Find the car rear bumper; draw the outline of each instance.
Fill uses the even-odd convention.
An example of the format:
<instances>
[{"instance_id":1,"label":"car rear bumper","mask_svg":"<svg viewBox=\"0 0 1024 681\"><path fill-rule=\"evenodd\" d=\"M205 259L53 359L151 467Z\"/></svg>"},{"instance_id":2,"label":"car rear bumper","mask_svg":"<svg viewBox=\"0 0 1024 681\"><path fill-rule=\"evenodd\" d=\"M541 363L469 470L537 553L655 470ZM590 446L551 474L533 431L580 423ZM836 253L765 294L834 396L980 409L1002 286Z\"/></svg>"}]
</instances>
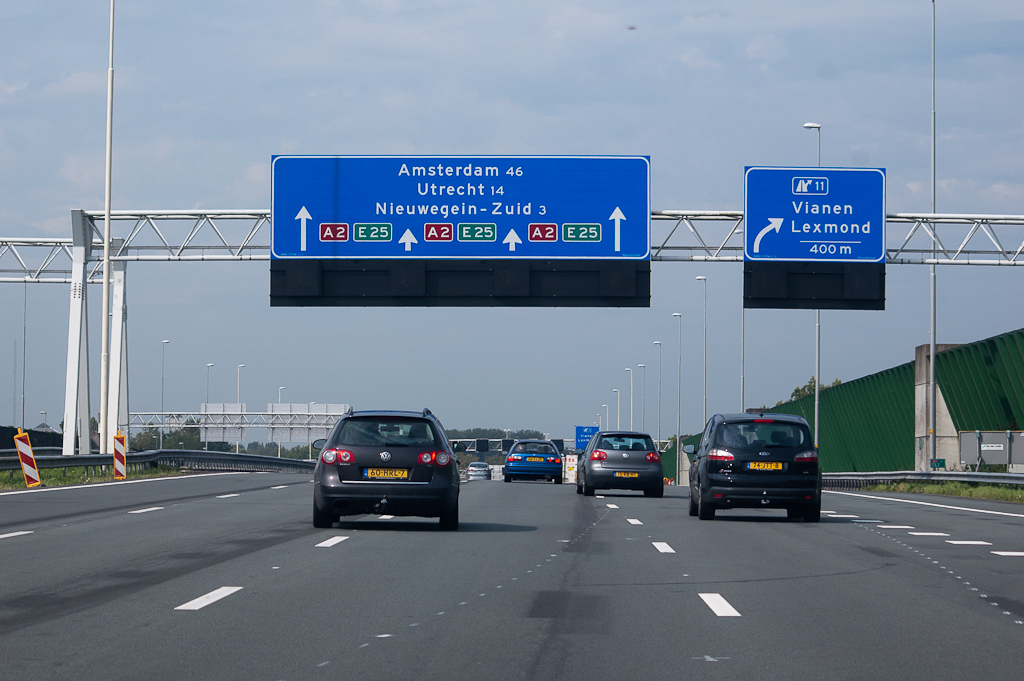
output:
<instances>
[{"instance_id":1,"label":"car rear bumper","mask_svg":"<svg viewBox=\"0 0 1024 681\"><path fill-rule=\"evenodd\" d=\"M562 468L561 464L510 464L506 463L504 466L504 475L509 475L519 477L550 478L562 477Z\"/></svg>"},{"instance_id":2,"label":"car rear bumper","mask_svg":"<svg viewBox=\"0 0 1024 681\"><path fill-rule=\"evenodd\" d=\"M586 484L597 489L614 489L637 490L649 489L663 485L663 473L660 466L656 465L644 470L616 470L608 468L595 468L585 471L584 477ZM627 477L617 476L616 473L636 473L637 477Z\"/></svg>"},{"instance_id":3,"label":"car rear bumper","mask_svg":"<svg viewBox=\"0 0 1024 681\"><path fill-rule=\"evenodd\" d=\"M459 491L458 484L441 478L425 483L365 482L341 482L334 476L322 476L314 483L314 502L322 511L330 510L336 516L372 513L429 517L437 517L453 510L458 501Z\"/></svg>"},{"instance_id":4,"label":"car rear bumper","mask_svg":"<svg viewBox=\"0 0 1024 681\"><path fill-rule=\"evenodd\" d=\"M720 475L709 476L708 486L701 490L704 503L712 505L717 508L792 507L810 505L820 503L820 482L813 478L805 482L800 479L776 480L771 484L765 484L768 480L760 480L761 484L751 484L749 480L741 484L731 484Z\"/></svg>"}]
</instances>

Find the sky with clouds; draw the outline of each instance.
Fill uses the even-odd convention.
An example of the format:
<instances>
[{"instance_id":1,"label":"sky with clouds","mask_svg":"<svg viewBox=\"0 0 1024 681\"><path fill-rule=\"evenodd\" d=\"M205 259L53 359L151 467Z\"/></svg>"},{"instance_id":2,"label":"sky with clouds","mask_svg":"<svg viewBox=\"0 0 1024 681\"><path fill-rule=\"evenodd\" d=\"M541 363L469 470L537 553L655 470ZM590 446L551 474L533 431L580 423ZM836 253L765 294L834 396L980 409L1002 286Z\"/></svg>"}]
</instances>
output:
<instances>
[{"instance_id":1,"label":"sky with clouds","mask_svg":"<svg viewBox=\"0 0 1024 681\"><path fill-rule=\"evenodd\" d=\"M742 209L744 165L813 165L816 137L802 123L821 123L823 165L886 167L889 212L929 211L931 3L926 0L867 0L851 4L785 0L647 1L327 0L287 3L228 0L122 0L117 4L113 202L116 209L269 208L271 154L639 154L651 156L654 209ZM702 275L708 277L708 410L729 412L739 407L740 265L654 262L650 309L269 309L269 267L264 263L129 265L131 410L159 408L161 341L168 338L165 391L168 409L196 409L206 394L206 363L211 361L211 401L234 401L237 364L243 364L241 400L260 410L285 386L284 401L350 403L359 408L431 408L451 427L537 428L558 438L594 421L617 387L629 395L627 367L647 364L646 429L657 431L658 339L663 346L662 431L674 430L677 359L682 354L682 431L700 430ZM109 3L101 0L7 0L0 5L0 235L69 236L69 210L102 208ZM1024 5L1017 1L940 2L938 6L938 211L1024 215ZM23 300L28 297L26 421L58 423L62 411L68 304L65 286L1 284L0 294L0 423L20 421ZM852 379L911 360L914 346L928 342L928 270L921 266L889 266L885 312L822 312L822 380ZM939 270L939 342L966 342L1024 327L1024 269L959 267ZM747 313L746 403L772 405L813 374L813 312L760 310ZM98 286L91 298L93 367L98 367ZM635 426L641 422L641 380L635 380ZM672 311L684 314L682 353Z\"/></svg>"}]
</instances>

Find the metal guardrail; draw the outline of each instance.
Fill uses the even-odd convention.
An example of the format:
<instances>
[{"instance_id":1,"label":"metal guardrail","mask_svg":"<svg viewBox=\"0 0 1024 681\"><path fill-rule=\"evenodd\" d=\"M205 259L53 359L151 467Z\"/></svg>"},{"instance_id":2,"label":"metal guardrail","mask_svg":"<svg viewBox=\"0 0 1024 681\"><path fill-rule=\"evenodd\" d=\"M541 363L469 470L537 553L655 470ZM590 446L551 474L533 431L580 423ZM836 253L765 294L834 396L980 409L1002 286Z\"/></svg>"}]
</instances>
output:
<instances>
[{"instance_id":1,"label":"metal guardrail","mask_svg":"<svg viewBox=\"0 0 1024 681\"><path fill-rule=\"evenodd\" d=\"M980 484L1011 485L1024 485L1024 474L972 472L929 472L907 471L880 472L822 473L823 489L844 490L856 490L875 485L910 481L921 482L962 482Z\"/></svg>"},{"instance_id":2,"label":"metal guardrail","mask_svg":"<svg viewBox=\"0 0 1024 681\"><path fill-rule=\"evenodd\" d=\"M316 461L224 452L177 450L155 450L138 453L127 454L128 471L164 465L200 471L294 472L311 473ZM111 456L91 455L59 456L39 455L35 457L39 469L69 468L104 469L108 467L112 468L113 461ZM20 463L16 456L0 457L0 471L20 471Z\"/></svg>"}]
</instances>

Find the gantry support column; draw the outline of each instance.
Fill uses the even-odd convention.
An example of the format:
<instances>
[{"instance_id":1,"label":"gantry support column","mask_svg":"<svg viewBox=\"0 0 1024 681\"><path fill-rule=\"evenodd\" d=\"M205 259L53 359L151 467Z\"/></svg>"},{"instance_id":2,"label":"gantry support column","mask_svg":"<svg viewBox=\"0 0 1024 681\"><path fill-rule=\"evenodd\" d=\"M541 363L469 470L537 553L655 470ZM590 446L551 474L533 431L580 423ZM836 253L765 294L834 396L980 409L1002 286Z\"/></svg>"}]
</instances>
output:
<instances>
[{"instance_id":1,"label":"gantry support column","mask_svg":"<svg viewBox=\"0 0 1024 681\"><path fill-rule=\"evenodd\" d=\"M107 451L114 452L114 438L119 429L127 435L128 431L128 361L126 275L126 263L122 261L112 261L112 290L110 347L108 413L116 421L108 431L107 444ZM119 250L123 240L114 238L111 245L113 250Z\"/></svg>"},{"instance_id":2,"label":"gantry support column","mask_svg":"<svg viewBox=\"0 0 1024 681\"><path fill-rule=\"evenodd\" d=\"M72 210L71 217L73 241L67 364L63 431L62 454L67 456L75 454L75 435L77 430L80 442L79 451L86 454L91 452L88 353L87 293L88 262L91 254L92 235L90 222L82 210Z\"/></svg>"}]
</instances>

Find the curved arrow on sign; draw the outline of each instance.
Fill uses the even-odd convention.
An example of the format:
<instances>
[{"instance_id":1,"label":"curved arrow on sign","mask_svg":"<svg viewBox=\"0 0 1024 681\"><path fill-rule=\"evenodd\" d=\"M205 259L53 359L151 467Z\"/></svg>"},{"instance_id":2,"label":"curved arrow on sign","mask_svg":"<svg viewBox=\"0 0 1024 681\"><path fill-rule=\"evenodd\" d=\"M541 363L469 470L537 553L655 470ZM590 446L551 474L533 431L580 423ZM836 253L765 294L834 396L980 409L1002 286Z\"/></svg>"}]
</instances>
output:
<instances>
[{"instance_id":1,"label":"curved arrow on sign","mask_svg":"<svg viewBox=\"0 0 1024 681\"><path fill-rule=\"evenodd\" d=\"M768 232L773 230L779 234L784 218L769 218L769 225L763 228L758 234L754 241L753 252L758 253L761 240Z\"/></svg>"}]
</instances>

